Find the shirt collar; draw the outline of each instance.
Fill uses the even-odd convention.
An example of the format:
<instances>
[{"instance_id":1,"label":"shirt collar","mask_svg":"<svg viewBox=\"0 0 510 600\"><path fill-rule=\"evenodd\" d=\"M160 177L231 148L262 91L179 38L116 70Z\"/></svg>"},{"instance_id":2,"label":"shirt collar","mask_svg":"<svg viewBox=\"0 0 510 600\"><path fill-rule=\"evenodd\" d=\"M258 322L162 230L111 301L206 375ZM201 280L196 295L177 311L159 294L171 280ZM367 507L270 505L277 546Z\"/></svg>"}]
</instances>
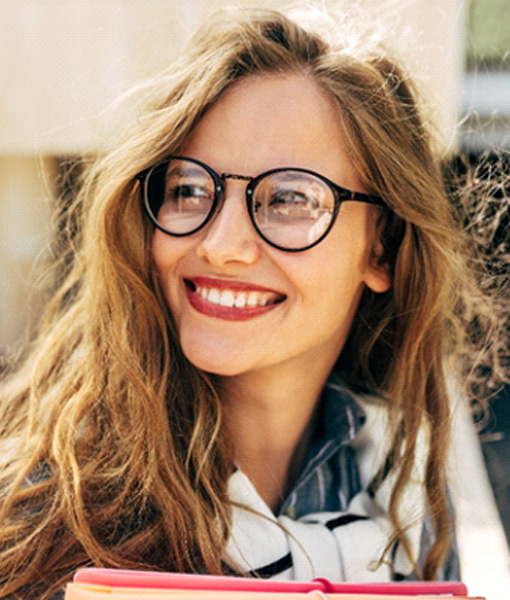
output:
<instances>
[{"instance_id":1,"label":"shirt collar","mask_svg":"<svg viewBox=\"0 0 510 600\"><path fill-rule=\"evenodd\" d=\"M365 421L365 414L363 409L357 402L353 393L335 376L331 376L327 381L324 387L321 399L319 427L319 435L323 445L329 441L338 442L343 445L350 442L357 434Z\"/></svg>"},{"instance_id":2,"label":"shirt collar","mask_svg":"<svg viewBox=\"0 0 510 600\"><path fill-rule=\"evenodd\" d=\"M352 392L335 376L331 376L327 381L323 389L318 409L319 411L316 432L306 454L305 461L305 468L299 480L307 478L309 474L325 461L342 446L347 446L355 437L365 422L365 414Z\"/></svg>"}]
</instances>

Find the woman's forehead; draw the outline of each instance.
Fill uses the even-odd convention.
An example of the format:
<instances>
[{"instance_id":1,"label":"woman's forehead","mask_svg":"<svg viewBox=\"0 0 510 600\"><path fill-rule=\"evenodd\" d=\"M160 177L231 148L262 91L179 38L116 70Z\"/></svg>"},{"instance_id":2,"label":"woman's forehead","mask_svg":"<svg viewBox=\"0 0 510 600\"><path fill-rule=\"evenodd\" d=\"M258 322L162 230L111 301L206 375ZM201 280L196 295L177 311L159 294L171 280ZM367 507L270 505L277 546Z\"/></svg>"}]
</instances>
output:
<instances>
[{"instance_id":1,"label":"woman's forehead","mask_svg":"<svg viewBox=\"0 0 510 600\"><path fill-rule=\"evenodd\" d=\"M325 90L312 78L299 73L248 76L232 84L202 118L187 140L181 152L186 155L202 160L219 171L235 172L253 176L268 169L280 166L292 166L309 168L325 175L347 187L360 185L357 177L353 177L351 163L347 154L341 118L337 106Z\"/></svg>"}]
</instances>

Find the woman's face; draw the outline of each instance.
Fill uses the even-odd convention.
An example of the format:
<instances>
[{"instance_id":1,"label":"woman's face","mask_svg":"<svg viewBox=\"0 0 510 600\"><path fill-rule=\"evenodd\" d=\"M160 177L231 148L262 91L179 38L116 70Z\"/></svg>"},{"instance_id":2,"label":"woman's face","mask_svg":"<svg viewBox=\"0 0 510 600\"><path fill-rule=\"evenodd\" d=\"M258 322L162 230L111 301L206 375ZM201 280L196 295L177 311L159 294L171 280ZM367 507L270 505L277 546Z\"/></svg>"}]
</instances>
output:
<instances>
[{"instance_id":1,"label":"woman's face","mask_svg":"<svg viewBox=\"0 0 510 600\"><path fill-rule=\"evenodd\" d=\"M292 253L276 249L265 242L254 229L247 211L245 196L246 181L227 179L225 183L225 201L219 213L202 230L185 237L172 237L158 230L154 233L152 250L164 295L175 320L184 354L198 368L221 375L231 376L283 367L295 368L298 374L304 374L313 360L332 367L343 346L365 285L378 293L387 290L390 284L388 273L374 260L373 215L374 207L357 202L345 202L329 235L316 246L302 252ZM313 80L297 74L252 76L233 84L203 117L181 150L180 155L200 160L218 172L254 176L276 167L299 167L314 170L342 186L357 191L364 191L346 150L339 114L330 97Z\"/></svg>"}]
</instances>

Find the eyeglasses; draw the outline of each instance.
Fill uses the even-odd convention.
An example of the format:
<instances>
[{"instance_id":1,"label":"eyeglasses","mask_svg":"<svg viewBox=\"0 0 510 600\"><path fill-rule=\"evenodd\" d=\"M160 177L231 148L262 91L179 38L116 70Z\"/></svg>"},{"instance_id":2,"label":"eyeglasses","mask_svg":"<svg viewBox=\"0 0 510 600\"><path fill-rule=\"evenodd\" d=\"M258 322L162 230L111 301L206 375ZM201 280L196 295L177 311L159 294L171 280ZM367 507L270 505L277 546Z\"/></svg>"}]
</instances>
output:
<instances>
[{"instance_id":1,"label":"eyeglasses","mask_svg":"<svg viewBox=\"0 0 510 600\"><path fill-rule=\"evenodd\" d=\"M333 227L342 202L355 201L385 206L383 200L379 197L351 191L340 186L314 171L302 168L275 168L254 177L224 173L220 175L207 165L198 160L180 156L172 156L136 175L141 184L142 194L145 211L154 225L168 235L179 237L191 235L202 229L222 206L225 196L225 180L232 179L247 181L245 193L248 212L254 227L263 240L275 248L290 252L297 252L309 249L321 242Z\"/></svg>"}]
</instances>

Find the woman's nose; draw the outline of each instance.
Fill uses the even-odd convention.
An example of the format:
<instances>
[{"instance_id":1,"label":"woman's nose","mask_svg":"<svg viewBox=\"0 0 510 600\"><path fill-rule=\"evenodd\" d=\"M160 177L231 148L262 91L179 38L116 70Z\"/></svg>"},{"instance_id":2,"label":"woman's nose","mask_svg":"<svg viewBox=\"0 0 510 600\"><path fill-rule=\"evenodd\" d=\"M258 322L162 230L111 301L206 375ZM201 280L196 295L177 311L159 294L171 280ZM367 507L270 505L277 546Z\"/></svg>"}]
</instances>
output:
<instances>
[{"instance_id":1,"label":"woman's nose","mask_svg":"<svg viewBox=\"0 0 510 600\"><path fill-rule=\"evenodd\" d=\"M261 253L261 241L252 224L247 210L244 192L246 183L240 181L227 182L225 189L225 197L218 211L202 233L202 237L197 249L198 256L215 266L222 266L228 263L237 262L249 265L257 261Z\"/></svg>"}]
</instances>

